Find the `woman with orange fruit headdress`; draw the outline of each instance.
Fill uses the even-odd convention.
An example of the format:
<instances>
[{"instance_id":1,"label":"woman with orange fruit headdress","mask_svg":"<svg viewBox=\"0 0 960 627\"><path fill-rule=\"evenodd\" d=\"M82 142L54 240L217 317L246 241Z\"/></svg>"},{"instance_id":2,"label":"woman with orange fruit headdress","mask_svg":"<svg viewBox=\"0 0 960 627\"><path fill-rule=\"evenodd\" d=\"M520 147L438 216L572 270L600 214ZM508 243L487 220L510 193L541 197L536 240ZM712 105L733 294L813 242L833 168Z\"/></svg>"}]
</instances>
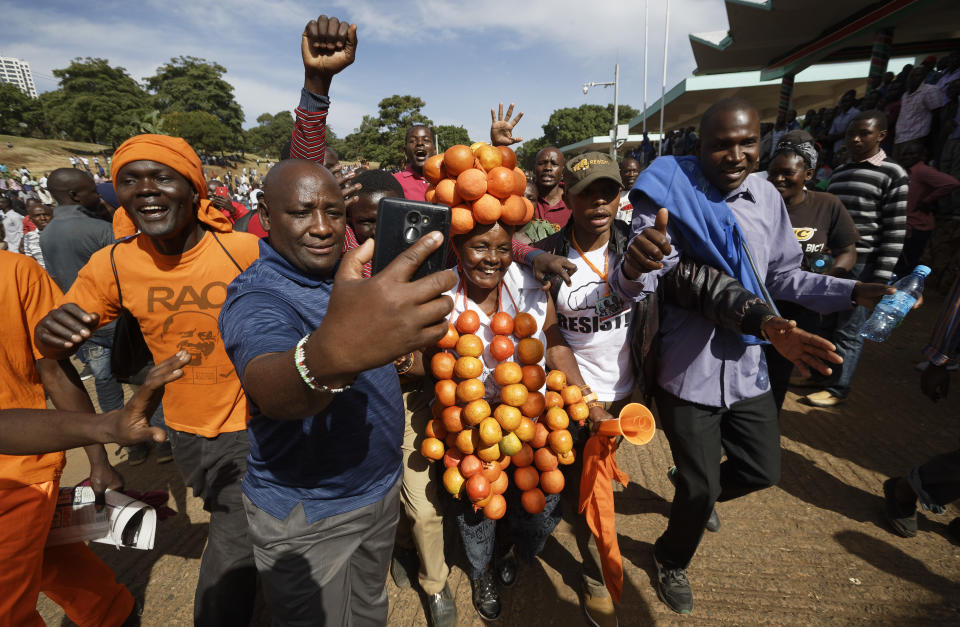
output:
<instances>
[{"instance_id":1,"label":"woman with orange fruit headdress","mask_svg":"<svg viewBox=\"0 0 960 627\"><path fill-rule=\"evenodd\" d=\"M568 417L561 407L548 407L543 390L548 378L543 365L558 369L549 375L574 385L584 385L577 364L559 329L553 301L526 267L511 263L511 240L515 227L498 219L488 224L479 223L451 240L458 260L458 285L448 293L455 301L449 333L438 345L441 350L424 356L436 380L434 417L427 434L425 456L444 460L444 487L461 501L455 516L470 565L474 607L485 620L499 617L501 606L496 577L501 585L512 586L517 576L516 557L531 562L542 548L560 518L559 499L565 481L557 466L574 462ZM495 551L496 520L505 516L509 524L508 544ZM512 482L504 470L514 465ZM563 404L557 393L555 405ZM443 439L449 447L444 454Z\"/></svg>"}]
</instances>

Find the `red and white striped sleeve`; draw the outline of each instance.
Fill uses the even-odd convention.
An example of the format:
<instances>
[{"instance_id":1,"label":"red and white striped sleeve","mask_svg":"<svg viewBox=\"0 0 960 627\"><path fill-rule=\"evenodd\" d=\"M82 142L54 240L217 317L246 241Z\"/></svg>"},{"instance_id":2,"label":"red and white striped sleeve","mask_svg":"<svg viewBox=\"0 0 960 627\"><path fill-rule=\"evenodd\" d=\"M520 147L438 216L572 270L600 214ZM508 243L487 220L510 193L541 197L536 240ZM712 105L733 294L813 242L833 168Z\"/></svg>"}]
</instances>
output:
<instances>
[{"instance_id":1,"label":"red and white striped sleeve","mask_svg":"<svg viewBox=\"0 0 960 627\"><path fill-rule=\"evenodd\" d=\"M300 104L295 110L295 125L292 133L290 151L290 158L310 160L322 165L326 146L325 137L326 121L329 105L329 100L328 96L316 95L302 88Z\"/></svg>"}]
</instances>

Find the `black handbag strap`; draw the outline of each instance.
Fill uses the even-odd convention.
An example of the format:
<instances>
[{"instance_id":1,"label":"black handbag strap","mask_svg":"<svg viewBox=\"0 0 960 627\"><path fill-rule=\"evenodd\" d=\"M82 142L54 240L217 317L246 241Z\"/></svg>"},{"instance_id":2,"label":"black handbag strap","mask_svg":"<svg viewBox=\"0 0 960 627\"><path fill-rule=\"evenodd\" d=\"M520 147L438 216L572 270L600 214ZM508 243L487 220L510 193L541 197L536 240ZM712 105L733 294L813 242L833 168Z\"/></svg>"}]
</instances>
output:
<instances>
[{"instance_id":1,"label":"black handbag strap","mask_svg":"<svg viewBox=\"0 0 960 627\"><path fill-rule=\"evenodd\" d=\"M217 236L215 232L211 231L211 233L217 242L225 253L230 259L236 267L241 274L243 270L230 253Z\"/></svg>"},{"instance_id":2,"label":"black handbag strap","mask_svg":"<svg viewBox=\"0 0 960 627\"><path fill-rule=\"evenodd\" d=\"M119 300L119 309L123 309L122 294L116 266L114 256L114 252L116 248L121 242L117 242L111 247L110 254L110 260L113 273L115 278L115 282L117 287Z\"/></svg>"}]
</instances>

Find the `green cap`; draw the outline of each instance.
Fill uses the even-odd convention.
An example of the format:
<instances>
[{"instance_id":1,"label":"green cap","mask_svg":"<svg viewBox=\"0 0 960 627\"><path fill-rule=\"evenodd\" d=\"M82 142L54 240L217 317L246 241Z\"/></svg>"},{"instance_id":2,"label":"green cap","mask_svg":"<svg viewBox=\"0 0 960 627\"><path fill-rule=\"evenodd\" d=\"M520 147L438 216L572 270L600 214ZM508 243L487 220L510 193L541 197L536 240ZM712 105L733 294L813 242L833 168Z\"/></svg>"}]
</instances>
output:
<instances>
[{"instance_id":1,"label":"green cap","mask_svg":"<svg viewBox=\"0 0 960 627\"><path fill-rule=\"evenodd\" d=\"M622 182L618 164L606 154L599 152L588 152L572 158L566 162L563 175L565 192L571 194L579 194L594 181L600 179L609 179L614 181L622 187Z\"/></svg>"}]
</instances>

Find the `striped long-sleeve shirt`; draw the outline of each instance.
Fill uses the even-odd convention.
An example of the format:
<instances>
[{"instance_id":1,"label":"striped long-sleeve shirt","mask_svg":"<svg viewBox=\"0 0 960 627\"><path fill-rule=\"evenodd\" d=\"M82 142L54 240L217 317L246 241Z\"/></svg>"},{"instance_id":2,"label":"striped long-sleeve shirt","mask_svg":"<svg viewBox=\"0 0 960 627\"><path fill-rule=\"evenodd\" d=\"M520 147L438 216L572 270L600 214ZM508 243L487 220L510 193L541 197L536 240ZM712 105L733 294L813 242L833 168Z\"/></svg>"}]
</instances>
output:
<instances>
[{"instance_id":1,"label":"striped long-sleeve shirt","mask_svg":"<svg viewBox=\"0 0 960 627\"><path fill-rule=\"evenodd\" d=\"M857 249L861 261L873 266L873 280L884 282L889 281L902 249L906 233L906 212L909 181L908 175L902 167L886 158L882 151L873 158L862 162L844 164L835 170L826 191L839 197L857 226L860 238Z\"/></svg>"},{"instance_id":2,"label":"striped long-sleeve shirt","mask_svg":"<svg viewBox=\"0 0 960 627\"><path fill-rule=\"evenodd\" d=\"M960 349L960 276L958 276L946 300L939 316L934 326L934 330L928 343L923 349L924 356L932 363L939 366L956 358Z\"/></svg>"},{"instance_id":3,"label":"striped long-sleeve shirt","mask_svg":"<svg viewBox=\"0 0 960 627\"><path fill-rule=\"evenodd\" d=\"M322 165L326 148L325 137L326 120L330 101L328 96L314 94L302 88L300 103L295 110L295 125L291 136L290 158L310 160ZM512 243L513 259L519 262L529 264L535 256L544 252L514 239ZM351 231L345 240L344 252L358 245ZM365 276L369 276L369 262L365 268Z\"/></svg>"}]
</instances>

